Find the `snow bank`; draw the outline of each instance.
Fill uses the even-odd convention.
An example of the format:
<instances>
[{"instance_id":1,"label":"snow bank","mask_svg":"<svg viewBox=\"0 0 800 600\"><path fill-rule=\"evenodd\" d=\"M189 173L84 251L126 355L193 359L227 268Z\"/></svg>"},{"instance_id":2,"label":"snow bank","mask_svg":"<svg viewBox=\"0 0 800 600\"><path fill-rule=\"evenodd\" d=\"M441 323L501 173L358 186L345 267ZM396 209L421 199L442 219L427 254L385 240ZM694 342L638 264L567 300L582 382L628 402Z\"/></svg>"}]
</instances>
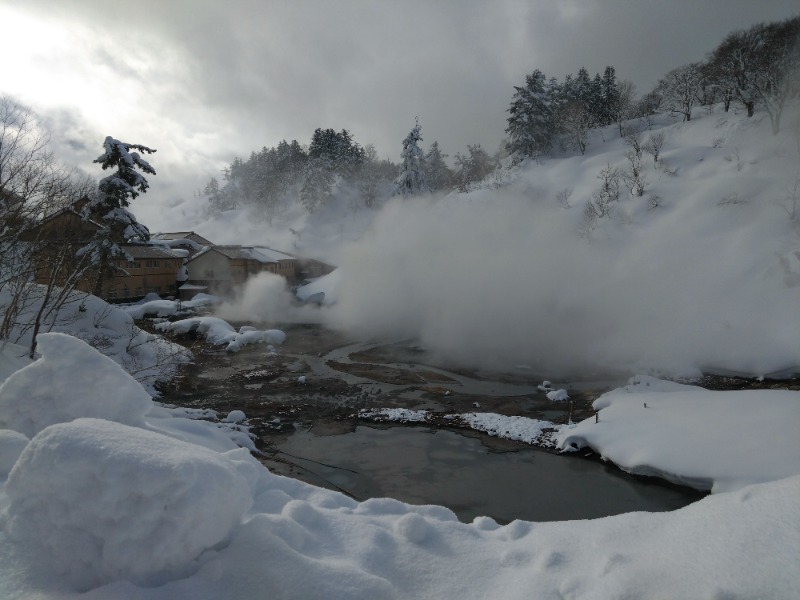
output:
<instances>
[{"instance_id":1,"label":"snow bank","mask_svg":"<svg viewBox=\"0 0 800 600\"><path fill-rule=\"evenodd\" d=\"M207 316L205 317L194 317L173 322L158 323L155 327L160 331L170 332L178 334L184 334L194 331L206 338L212 345L221 345L226 344L226 350L230 352L238 352L245 345L260 343L272 345L280 345L285 341L286 335L282 330L270 330L260 331L250 327L242 327L238 333L226 320L216 317Z\"/></svg>"},{"instance_id":2,"label":"snow bank","mask_svg":"<svg viewBox=\"0 0 800 600\"><path fill-rule=\"evenodd\" d=\"M191 354L188 350L163 338L144 331L135 325L132 317L119 308L91 295L74 291L57 313L49 316L43 325L43 330L68 334L81 339L96 348L122 366L145 386L151 396L157 396L156 384L170 379L179 365L190 360ZM30 301L17 316L16 324L12 327L10 339L27 348L31 341L30 324L41 305L45 286L34 286ZM0 313L4 310L12 299L8 290L0 290Z\"/></svg>"},{"instance_id":3,"label":"snow bank","mask_svg":"<svg viewBox=\"0 0 800 600\"><path fill-rule=\"evenodd\" d=\"M519 416L507 416L494 413L468 413L459 416L461 420L477 431L485 432L491 436L533 444L542 445L544 442L543 438L547 430L556 430L562 427L551 422Z\"/></svg>"},{"instance_id":4,"label":"snow bank","mask_svg":"<svg viewBox=\"0 0 800 600\"><path fill-rule=\"evenodd\" d=\"M160 299L153 300L139 304L127 306L121 306L120 309L136 320L141 320L147 315L152 315L156 317L166 317L171 316L177 313L177 303L171 300L165 300Z\"/></svg>"},{"instance_id":5,"label":"snow bank","mask_svg":"<svg viewBox=\"0 0 800 600\"><path fill-rule=\"evenodd\" d=\"M38 350L42 358L11 375L0 387L0 427L15 430L31 438L47 426L81 417L94 417L136 426L144 426L144 416L153 405L147 391L118 364L77 338L62 333L50 333L38 335Z\"/></svg>"},{"instance_id":6,"label":"snow bank","mask_svg":"<svg viewBox=\"0 0 800 600\"><path fill-rule=\"evenodd\" d=\"M177 314L180 310L195 309L216 304L221 300L216 296L205 294L198 294L190 300L178 301L163 299L157 299L133 305L120 306L119 308L134 319L139 320L143 319L148 315L153 315L156 317L168 317Z\"/></svg>"},{"instance_id":7,"label":"snow bank","mask_svg":"<svg viewBox=\"0 0 800 600\"><path fill-rule=\"evenodd\" d=\"M317 302L327 305L335 304L338 296L338 287L341 283L342 279L342 273L339 268L330 273L321 277L317 278L305 285L297 288L296 294L299 299L305 301L311 301L315 298Z\"/></svg>"},{"instance_id":8,"label":"snow bank","mask_svg":"<svg viewBox=\"0 0 800 600\"><path fill-rule=\"evenodd\" d=\"M630 473L663 477L676 483L714 492L735 490L749 484L776 480L800 473L800 392L767 390L720 392L644 377L634 377L627 386L604 394L592 406L599 411L598 422L592 417L575 426L563 429L557 439L558 448L572 450L588 446Z\"/></svg>"},{"instance_id":9,"label":"snow bank","mask_svg":"<svg viewBox=\"0 0 800 600\"><path fill-rule=\"evenodd\" d=\"M24 543L43 565L69 581L77 590L86 590L114 580L127 579L139 585L150 586L190 574L203 563L203 554L227 540L252 502L250 486L231 460L204 448L147 431L98 419L82 419L49 427L33 438L21 455L4 488L9 498L7 531L12 540Z\"/></svg>"}]
</instances>

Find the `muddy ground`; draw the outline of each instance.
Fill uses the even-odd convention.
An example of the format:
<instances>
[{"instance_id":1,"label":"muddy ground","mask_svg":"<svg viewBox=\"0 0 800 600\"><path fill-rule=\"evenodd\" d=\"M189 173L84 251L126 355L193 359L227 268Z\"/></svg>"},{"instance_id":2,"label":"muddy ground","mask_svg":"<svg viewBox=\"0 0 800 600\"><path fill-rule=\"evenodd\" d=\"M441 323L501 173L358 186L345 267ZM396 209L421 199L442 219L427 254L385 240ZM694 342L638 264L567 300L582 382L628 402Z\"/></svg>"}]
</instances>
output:
<instances>
[{"instance_id":1,"label":"muddy ground","mask_svg":"<svg viewBox=\"0 0 800 600\"><path fill-rule=\"evenodd\" d=\"M489 412L544 420L559 424L582 420L595 414L590 404L601 394L624 383L624 378L560 384L569 391L570 402L551 402L538 387L544 377L523 370L507 373L460 369L450 365L446 369L410 343L364 344L318 325L269 324L286 332L287 338L283 345L273 350L263 345L244 346L239 353L228 353L189 333L174 339L191 350L196 361L182 369L177 377L161 389L163 402L184 407L213 409L223 417L232 410L244 410L262 460L273 472L307 480L307 470L277 448L298 430L312 430L317 435L337 435L353 431L365 421L358 416L361 409L402 408L426 410L435 414L426 424L461 431L465 435L478 438L491 452L513 452L529 446L523 443L494 437L467 429L446 415L474 412ZM732 377L708 376L695 384L722 390L764 388L800 389L800 380L762 381ZM579 455L590 460L600 460L590 450Z\"/></svg>"},{"instance_id":2,"label":"muddy ground","mask_svg":"<svg viewBox=\"0 0 800 600\"><path fill-rule=\"evenodd\" d=\"M583 419L594 414L590 403L606 389L570 389L570 402L551 403L544 393L535 389L543 380L532 375L507 374L452 370L443 372L440 365L425 365L426 354L407 344L373 345L347 353L347 348L358 344L340 333L315 325L281 326L287 334L286 342L272 353L263 345L246 346L234 355L190 335L176 337L175 341L191 348L196 362L184 368L172 382L161 389L163 402L188 407L213 409L223 414L236 409L244 411L261 444L277 443L297 427L312 428L319 434L335 434L353 430L358 423L358 410L368 408L399 408L422 409L444 414L480 411L523 416L560 423ZM511 396L506 388L497 394L476 391L456 379L461 376L498 384L498 389L510 384L528 392Z\"/></svg>"}]
</instances>

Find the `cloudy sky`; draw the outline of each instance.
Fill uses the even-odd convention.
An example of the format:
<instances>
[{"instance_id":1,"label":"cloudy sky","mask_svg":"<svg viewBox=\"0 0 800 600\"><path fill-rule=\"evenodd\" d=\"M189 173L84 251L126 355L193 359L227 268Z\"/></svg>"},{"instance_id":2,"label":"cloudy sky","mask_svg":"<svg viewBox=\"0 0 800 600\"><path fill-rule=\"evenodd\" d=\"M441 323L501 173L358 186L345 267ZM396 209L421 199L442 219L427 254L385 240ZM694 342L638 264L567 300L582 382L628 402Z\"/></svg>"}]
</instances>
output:
<instances>
[{"instance_id":1,"label":"cloudy sky","mask_svg":"<svg viewBox=\"0 0 800 600\"><path fill-rule=\"evenodd\" d=\"M593 74L613 64L619 77L632 80L640 92L648 91L666 71L687 62L702 59L728 32L760 22L786 18L800 13L795 0L336 0L143 0L132 2L89 0L0 0L1 92L34 107L52 131L54 148L63 158L99 176L93 161L106 135L159 149L151 161L160 175L152 180L148 200L173 202L190 197L234 158L287 138L307 143L315 127L348 128L360 144L374 143L380 154L398 161L401 141L419 116L426 145L436 139L450 156L477 142L492 153L501 145L507 108L515 85L536 68L559 78L584 66Z\"/></svg>"}]
</instances>

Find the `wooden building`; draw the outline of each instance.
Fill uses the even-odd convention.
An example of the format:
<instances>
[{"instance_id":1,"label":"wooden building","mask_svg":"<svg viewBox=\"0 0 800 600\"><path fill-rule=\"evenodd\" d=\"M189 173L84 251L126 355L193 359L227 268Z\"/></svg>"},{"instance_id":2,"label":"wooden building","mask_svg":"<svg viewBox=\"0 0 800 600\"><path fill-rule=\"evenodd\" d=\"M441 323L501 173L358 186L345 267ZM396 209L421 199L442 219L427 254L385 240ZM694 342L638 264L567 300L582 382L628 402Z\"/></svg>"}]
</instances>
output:
<instances>
[{"instance_id":1,"label":"wooden building","mask_svg":"<svg viewBox=\"0 0 800 600\"><path fill-rule=\"evenodd\" d=\"M117 274L103 283L103 298L109 301L135 301L150 293L173 296L177 295L176 278L183 256L160 246L148 244L121 244L120 247L129 255L131 260L117 259L113 262L117 268Z\"/></svg>"},{"instance_id":2,"label":"wooden building","mask_svg":"<svg viewBox=\"0 0 800 600\"><path fill-rule=\"evenodd\" d=\"M189 283L198 286L205 286L210 294L227 295L246 282L249 277L265 271L283 276L290 285L295 285L298 275L298 258L263 246L216 245L206 248L190 258L187 265L189 270Z\"/></svg>"},{"instance_id":3,"label":"wooden building","mask_svg":"<svg viewBox=\"0 0 800 600\"><path fill-rule=\"evenodd\" d=\"M89 219L84 219L80 212L82 206L80 202L72 206L49 215L22 236L23 242L33 244L33 263L36 283L48 284L55 269L59 268L60 272L54 280L57 285L64 284L64 277L60 273L72 273L82 260L77 256L78 251L91 242L101 225ZM173 251L167 247L145 243L130 244L120 243L119 246L128 256L112 261L115 268L113 276L103 281L101 297L108 301L135 301L150 293L162 295L176 295L176 277L184 253ZM93 292L97 270L89 269L75 287L78 291Z\"/></svg>"}]
</instances>

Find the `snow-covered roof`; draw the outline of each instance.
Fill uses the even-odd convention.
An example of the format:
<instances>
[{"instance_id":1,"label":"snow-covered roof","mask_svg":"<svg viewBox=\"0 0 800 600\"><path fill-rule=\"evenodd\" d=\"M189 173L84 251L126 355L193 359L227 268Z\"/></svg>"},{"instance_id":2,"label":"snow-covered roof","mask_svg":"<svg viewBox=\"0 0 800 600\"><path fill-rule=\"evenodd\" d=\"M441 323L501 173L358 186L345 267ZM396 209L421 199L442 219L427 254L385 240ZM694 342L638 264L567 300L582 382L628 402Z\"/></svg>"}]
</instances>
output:
<instances>
[{"instance_id":1,"label":"snow-covered roof","mask_svg":"<svg viewBox=\"0 0 800 600\"><path fill-rule=\"evenodd\" d=\"M208 252L215 251L232 260L242 259L245 260L254 260L264 264L288 260L296 260L296 258L287 254L262 246L219 245L205 248L195 255L192 260L196 259Z\"/></svg>"},{"instance_id":2,"label":"snow-covered roof","mask_svg":"<svg viewBox=\"0 0 800 600\"><path fill-rule=\"evenodd\" d=\"M185 231L183 232L163 232L155 234L151 239L169 241L184 242L189 241L200 246L213 245L212 242L192 231Z\"/></svg>"},{"instance_id":3,"label":"snow-covered roof","mask_svg":"<svg viewBox=\"0 0 800 600\"><path fill-rule=\"evenodd\" d=\"M151 258L162 259L170 259L179 258L182 256L160 245L146 244L121 244L120 246L124 251L135 259L147 259Z\"/></svg>"}]
</instances>

